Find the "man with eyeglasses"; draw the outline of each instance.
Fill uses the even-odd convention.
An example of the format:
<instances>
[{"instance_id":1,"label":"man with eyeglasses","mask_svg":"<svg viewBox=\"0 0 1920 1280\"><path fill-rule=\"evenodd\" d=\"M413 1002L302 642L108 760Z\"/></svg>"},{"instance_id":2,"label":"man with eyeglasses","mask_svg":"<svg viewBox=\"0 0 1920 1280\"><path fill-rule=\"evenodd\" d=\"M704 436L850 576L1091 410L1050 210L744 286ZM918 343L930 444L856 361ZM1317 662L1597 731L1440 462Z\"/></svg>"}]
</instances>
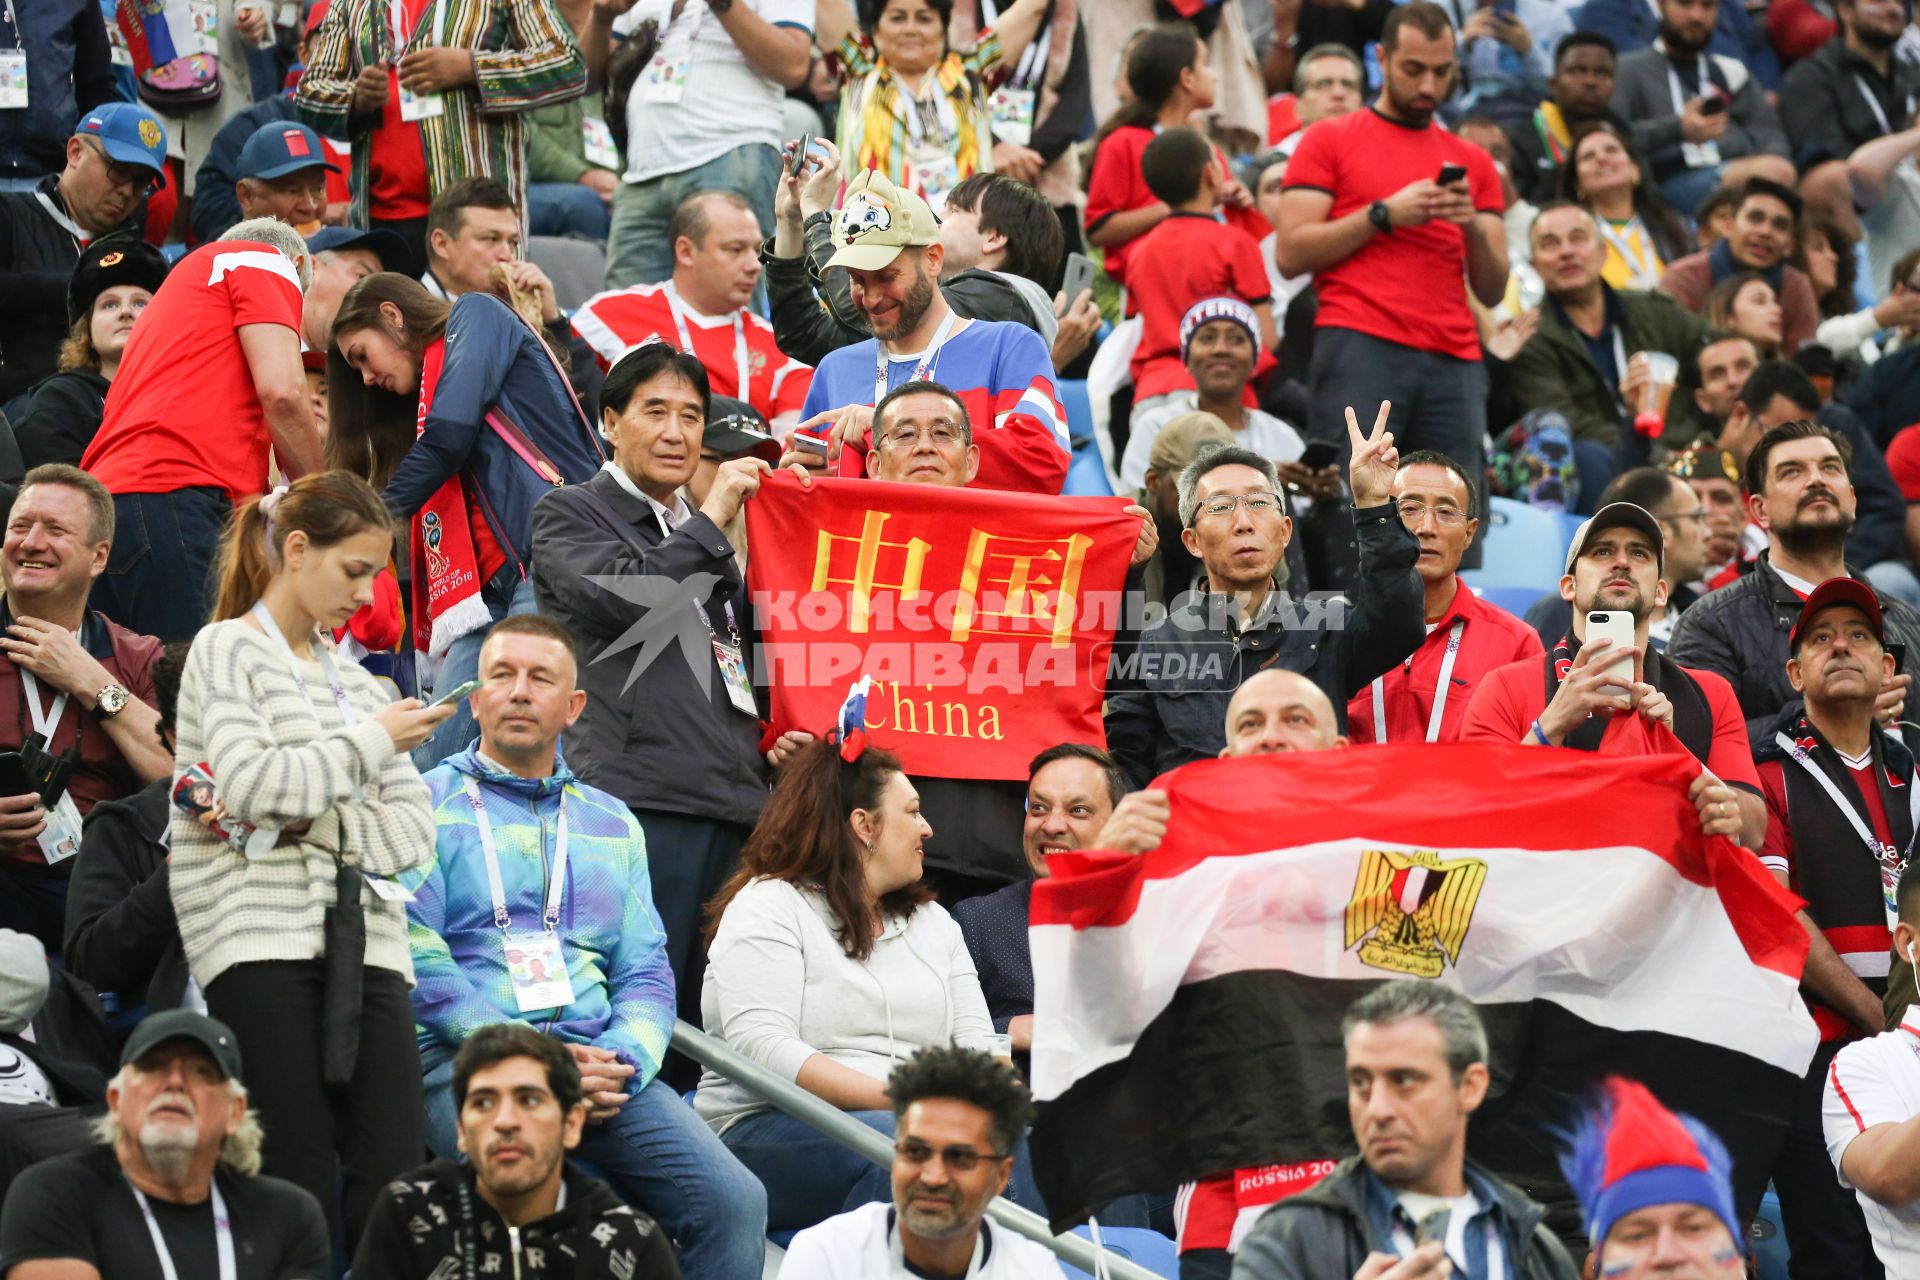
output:
<instances>
[{"instance_id":1,"label":"man with eyeglasses","mask_svg":"<svg viewBox=\"0 0 1920 1280\"><path fill-rule=\"evenodd\" d=\"M1401 457L1392 490L1399 517L1420 546L1415 567L1424 587L1426 640L1409 658L1377 677L1348 703L1349 738L1355 743L1457 741L1472 690L1486 673L1510 663L1537 658L1544 649L1535 633L1517 618L1477 596L1456 576L1460 561L1479 524L1472 516L1475 489L1460 463L1434 451L1417 451Z\"/></svg>"},{"instance_id":2,"label":"man with eyeglasses","mask_svg":"<svg viewBox=\"0 0 1920 1280\"><path fill-rule=\"evenodd\" d=\"M1352 113L1363 105L1366 84L1364 68L1358 55L1344 44L1328 43L1310 48L1298 61L1293 79L1293 121L1289 128L1280 112L1282 100L1277 97L1269 103L1269 140L1282 158L1290 158L1309 126L1323 119L1335 119Z\"/></svg>"},{"instance_id":3,"label":"man with eyeglasses","mask_svg":"<svg viewBox=\"0 0 1920 1280\"><path fill-rule=\"evenodd\" d=\"M146 198L162 179L166 162L166 135L158 117L143 107L128 103L110 103L82 115L67 143L65 167L30 191L0 191L0 343L0 404L23 392L57 369L60 346L69 333L66 308L69 282L85 245L114 231L140 236L144 226Z\"/></svg>"},{"instance_id":4,"label":"man with eyeglasses","mask_svg":"<svg viewBox=\"0 0 1920 1280\"><path fill-rule=\"evenodd\" d=\"M1010 1065L974 1049L926 1048L893 1070L887 1082L896 1125L891 1204L872 1203L833 1217L794 1236L781 1266L782 1280L883 1280L900 1275L987 1280L1058 1280L1059 1267L1048 1249L985 1220L986 1205L1006 1188L1014 1173L1016 1147L1034 1113L1029 1093Z\"/></svg>"},{"instance_id":5,"label":"man with eyeglasses","mask_svg":"<svg viewBox=\"0 0 1920 1280\"><path fill-rule=\"evenodd\" d=\"M1324 691L1337 710L1343 733L1347 701L1415 650L1422 641L1423 594L1415 568L1420 548L1391 501L1398 454L1386 425L1391 406L1382 402L1371 433L1363 436L1351 407L1347 410L1353 519L1359 535L1359 585L1350 602L1316 597L1301 600L1275 586L1274 573L1293 531L1272 462L1243 448L1227 447L1204 453L1180 475L1182 542L1203 564L1207 582L1141 635L1135 653L1116 652L1116 668L1130 673L1110 688L1106 721L1110 750L1138 785L1184 763L1216 756L1225 744L1225 711L1235 689L1253 673L1276 666L1304 674Z\"/></svg>"},{"instance_id":6,"label":"man with eyeglasses","mask_svg":"<svg viewBox=\"0 0 1920 1280\"><path fill-rule=\"evenodd\" d=\"M1605 505L1577 529L1569 550L1559 591L1573 605L1570 629L1543 658L1520 661L1487 674L1473 694L1459 740L1466 742L1502 742L1629 755L1689 753L1704 766L1689 790L1704 830L1756 848L1765 829L1765 811L1739 707L1727 679L1708 671L1682 668L1649 645L1648 631L1653 610L1668 600L1662 525L1646 510L1630 502ZM1593 611L1624 612L1633 620L1633 644L1622 647L1605 637L1588 638ZM1618 671L1614 659L1631 658L1631 672Z\"/></svg>"}]
</instances>

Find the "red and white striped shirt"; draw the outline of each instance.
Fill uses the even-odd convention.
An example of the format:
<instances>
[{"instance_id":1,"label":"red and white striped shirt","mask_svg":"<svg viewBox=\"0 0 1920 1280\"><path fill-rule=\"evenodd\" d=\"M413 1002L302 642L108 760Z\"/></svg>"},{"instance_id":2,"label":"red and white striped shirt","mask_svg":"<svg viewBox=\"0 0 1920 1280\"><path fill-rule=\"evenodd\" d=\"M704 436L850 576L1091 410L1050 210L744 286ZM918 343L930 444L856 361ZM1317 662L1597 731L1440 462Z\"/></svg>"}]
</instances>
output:
<instances>
[{"instance_id":1,"label":"red and white striped shirt","mask_svg":"<svg viewBox=\"0 0 1920 1280\"><path fill-rule=\"evenodd\" d=\"M1920 1005L1910 1005L1898 1028L1843 1047L1830 1064L1824 1091L1823 1124L1828 1151L1842 1186L1853 1187L1841 1165L1846 1151L1853 1141L1872 1127L1902 1123L1920 1113ZM1903 1205L1883 1205L1855 1188L1876 1254L1890 1276L1920 1275L1920 1202Z\"/></svg>"}]
</instances>

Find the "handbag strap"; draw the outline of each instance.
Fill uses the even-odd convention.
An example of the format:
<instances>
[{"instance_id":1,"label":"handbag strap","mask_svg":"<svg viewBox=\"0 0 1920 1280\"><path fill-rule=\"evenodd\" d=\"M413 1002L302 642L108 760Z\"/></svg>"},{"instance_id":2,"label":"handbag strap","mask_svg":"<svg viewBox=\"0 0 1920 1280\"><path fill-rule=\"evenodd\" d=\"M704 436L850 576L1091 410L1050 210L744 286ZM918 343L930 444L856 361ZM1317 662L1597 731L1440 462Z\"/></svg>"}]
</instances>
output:
<instances>
[{"instance_id":1,"label":"handbag strap","mask_svg":"<svg viewBox=\"0 0 1920 1280\"><path fill-rule=\"evenodd\" d=\"M511 305L508 310L531 332L541 353L545 355L559 382L576 412L576 420L584 429L587 440L598 459L604 464L607 459L591 417L587 414L565 370L561 365L542 332L536 328ZM563 483L563 479L555 479L553 483Z\"/></svg>"}]
</instances>

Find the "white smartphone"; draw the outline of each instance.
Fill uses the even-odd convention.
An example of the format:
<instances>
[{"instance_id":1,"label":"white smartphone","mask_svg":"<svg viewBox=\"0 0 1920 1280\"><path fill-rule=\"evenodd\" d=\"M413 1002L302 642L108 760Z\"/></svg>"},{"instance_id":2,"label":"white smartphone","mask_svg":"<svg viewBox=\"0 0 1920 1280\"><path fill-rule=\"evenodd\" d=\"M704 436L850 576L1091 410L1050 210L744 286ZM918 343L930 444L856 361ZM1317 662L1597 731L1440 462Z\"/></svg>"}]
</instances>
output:
<instances>
[{"instance_id":1,"label":"white smartphone","mask_svg":"<svg viewBox=\"0 0 1920 1280\"><path fill-rule=\"evenodd\" d=\"M1620 656L1602 658L1608 671L1618 682L1602 687L1601 692L1610 696L1630 697L1634 674L1634 658L1624 651L1634 646L1636 629L1633 615L1626 611L1595 610L1587 612L1584 644L1589 645L1602 638L1612 641L1608 653Z\"/></svg>"}]
</instances>

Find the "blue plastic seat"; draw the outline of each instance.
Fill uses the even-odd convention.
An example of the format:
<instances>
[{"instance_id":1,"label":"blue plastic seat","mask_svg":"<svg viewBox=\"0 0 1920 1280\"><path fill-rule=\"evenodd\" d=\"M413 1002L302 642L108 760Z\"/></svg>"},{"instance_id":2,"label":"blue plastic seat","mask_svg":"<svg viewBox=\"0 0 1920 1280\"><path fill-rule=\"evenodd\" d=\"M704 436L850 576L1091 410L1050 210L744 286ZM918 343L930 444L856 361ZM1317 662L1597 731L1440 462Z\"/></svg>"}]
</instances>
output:
<instances>
[{"instance_id":1,"label":"blue plastic seat","mask_svg":"<svg viewBox=\"0 0 1920 1280\"><path fill-rule=\"evenodd\" d=\"M1553 587L1563 575L1568 537L1559 513L1502 497L1493 497L1483 530L1482 566L1477 570L1463 571L1461 577L1477 590L1492 587L1531 587L1537 594Z\"/></svg>"},{"instance_id":2,"label":"blue plastic seat","mask_svg":"<svg viewBox=\"0 0 1920 1280\"><path fill-rule=\"evenodd\" d=\"M1148 1271L1171 1280L1176 1280L1179 1270L1177 1246L1174 1240L1147 1227L1102 1227L1101 1243L1110 1253L1127 1259ZM1063 1274L1076 1280L1092 1280L1088 1273L1061 1262L1059 1266ZM1092 1240L1090 1228L1083 1225L1072 1230L1073 1235Z\"/></svg>"},{"instance_id":3,"label":"blue plastic seat","mask_svg":"<svg viewBox=\"0 0 1920 1280\"><path fill-rule=\"evenodd\" d=\"M1544 592L1530 586L1494 586L1480 589L1476 593L1485 601L1521 619Z\"/></svg>"},{"instance_id":4,"label":"blue plastic seat","mask_svg":"<svg viewBox=\"0 0 1920 1280\"><path fill-rule=\"evenodd\" d=\"M1063 493L1072 496L1110 496L1113 492L1099 446L1086 382L1082 380L1060 380L1055 387L1067 417L1067 429L1072 448L1071 459Z\"/></svg>"},{"instance_id":5,"label":"blue plastic seat","mask_svg":"<svg viewBox=\"0 0 1920 1280\"><path fill-rule=\"evenodd\" d=\"M1758 1280L1787 1280L1790 1254L1784 1232L1777 1195L1769 1184L1755 1219L1749 1230L1748 1244L1755 1261Z\"/></svg>"}]
</instances>

